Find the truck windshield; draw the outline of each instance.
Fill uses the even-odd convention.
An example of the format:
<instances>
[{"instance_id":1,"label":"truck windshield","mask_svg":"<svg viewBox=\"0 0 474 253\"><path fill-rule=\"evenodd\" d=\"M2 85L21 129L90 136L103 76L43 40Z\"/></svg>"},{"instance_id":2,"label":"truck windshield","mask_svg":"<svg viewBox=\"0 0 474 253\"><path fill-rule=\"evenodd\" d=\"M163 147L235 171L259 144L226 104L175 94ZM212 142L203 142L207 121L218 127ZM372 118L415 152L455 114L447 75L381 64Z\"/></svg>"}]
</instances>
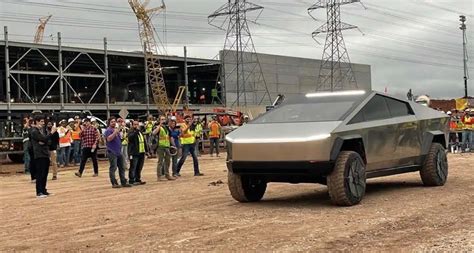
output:
<instances>
[{"instance_id":1,"label":"truck windshield","mask_svg":"<svg viewBox=\"0 0 474 253\"><path fill-rule=\"evenodd\" d=\"M355 107L361 103L370 93L366 93L364 94L349 96L338 96L316 97L310 97L303 95L299 95L286 100L278 107L262 115L249 123L257 124L274 123L314 122L335 121L340 121L345 119L349 113L353 111Z\"/></svg>"}]
</instances>

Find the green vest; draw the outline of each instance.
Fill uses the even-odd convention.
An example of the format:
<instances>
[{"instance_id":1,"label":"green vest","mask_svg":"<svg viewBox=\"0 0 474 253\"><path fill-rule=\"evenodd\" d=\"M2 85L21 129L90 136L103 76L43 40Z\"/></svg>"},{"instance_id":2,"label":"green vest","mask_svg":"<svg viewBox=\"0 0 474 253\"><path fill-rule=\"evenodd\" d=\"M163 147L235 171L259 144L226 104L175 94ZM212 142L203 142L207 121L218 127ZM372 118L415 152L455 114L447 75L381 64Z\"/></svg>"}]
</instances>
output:
<instances>
[{"instance_id":1,"label":"green vest","mask_svg":"<svg viewBox=\"0 0 474 253\"><path fill-rule=\"evenodd\" d=\"M201 137L203 130L202 124L200 123L199 122L196 126L195 131L195 136L197 137Z\"/></svg>"},{"instance_id":2,"label":"green vest","mask_svg":"<svg viewBox=\"0 0 474 253\"><path fill-rule=\"evenodd\" d=\"M161 127L159 133L159 147L168 148L170 147L170 137L169 133L165 128Z\"/></svg>"},{"instance_id":3,"label":"green vest","mask_svg":"<svg viewBox=\"0 0 474 253\"><path fill-rule=\"evenodd\" d=\"M124 146L128 145L128 133L127 129L123 129L122 132L122 139L121 144Z\"/></svg>"},{"instance_id":4,"label":"green vest","mask_svg":"<svg viewBox=\"0 0 474 253\"><path fill-rule=\"evenodd\" d=\"M139 132L138 136L139 144L139 153L145 153L145 145L144 136Z\"/></svg>"},{"instance_id":5,"label":"green vest","mask_svg":"<svg viewBox=\"0 0 474 253\"><path fill-rule=\"evenodd\" d=\"M180 136L180 141L182 145L189 144L194 144L195 142L195 131L188 129L188 131L182 133L181 138ZM186 128L188 126L185 124L183 124L182 129Z\"/></svg>"},{"instance_id":6,"label":"green vest","mask_svg":"<svg viewBox=\"0 0 474 253\"><path fill-rule=\"evenodd\" d=\"M145 126L145 134L151 134L151 131L152 133L154 123L151 121L146 121Z\"/></svg>"}]
</instances>

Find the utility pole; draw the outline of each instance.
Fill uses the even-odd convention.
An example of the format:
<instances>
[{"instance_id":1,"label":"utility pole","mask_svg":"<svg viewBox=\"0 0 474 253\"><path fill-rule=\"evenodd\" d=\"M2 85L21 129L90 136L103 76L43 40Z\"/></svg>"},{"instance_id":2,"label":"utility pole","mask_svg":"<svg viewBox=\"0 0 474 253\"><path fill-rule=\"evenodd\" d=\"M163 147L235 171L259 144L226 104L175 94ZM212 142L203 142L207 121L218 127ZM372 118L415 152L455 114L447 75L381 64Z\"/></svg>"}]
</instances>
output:
<instances>
[{"instance_id":1,"label":"utility pole","mask_svg":"<svg viewBox=\"0 0 474 253\"><path fill-rule=\"evenodd\" d=\"M220 72L223 78L217 81L221 89L217 89L225 92L230 96L223 96L228 106L237 106L260 105L264 103L270 105L272 101L261 67L248 24L248 22L255 23L258 18L263 11L263 7L249 2L245 0L227 0L227 2L208 17L209 24L226 32L226 38L223 51L220 57L222 62ZM255 13L256 18L252 20L247 14L252 12Z\"/></svg>"},{"instance_id":2,"label":"utility pole","mask_svg":"<svg viewBox=\"0 0 474 253\"><path fill-rule=\"evenodd\" d=\"M357 29L359 27L342 22L341 21L341 13L340 9L342 5L360 2L360 0L320 0L307 9L310 16L317 20L312 14L313 11L320 9L326 9L327 19L326 23L321 26L311 34L314 38L321 33L327 33L319 74L317 86L317 91L334 91L352 89L357 89L358 87L343 37L342 30Z\"/></svg>"},{"instance_id":3,"label":"utility pole","mask_svg":"<svg viewBox=\"0 0 474 253\"><path fill-rule=\"evenodd\" d=\"M465 94L465 98L468 98L468 83L469 75L467 65L468 58L467 43L466 29L467 29L465 21L466 22L467 21L466 17L463 15L461 15L460 18L461 24L460 29L462 30L463 36L463 53L464 73L464 84Z\"/></svg>"}]
</instances>

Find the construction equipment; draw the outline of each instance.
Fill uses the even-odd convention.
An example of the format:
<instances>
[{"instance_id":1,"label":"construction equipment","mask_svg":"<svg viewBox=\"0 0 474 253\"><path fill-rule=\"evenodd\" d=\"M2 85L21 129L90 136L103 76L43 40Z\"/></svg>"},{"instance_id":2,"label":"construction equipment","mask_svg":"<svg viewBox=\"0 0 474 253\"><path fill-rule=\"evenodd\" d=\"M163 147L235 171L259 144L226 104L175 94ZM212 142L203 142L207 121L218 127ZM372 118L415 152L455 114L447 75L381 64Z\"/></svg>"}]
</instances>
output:
<instances>
[{"instance_id":1,"label":"construction equipment","mask_svg":"<svg viewBox=\"0 0 474 253\"><path fill-rule=\"evenodd\" d=\"M159 13L165 10L166 6L163 0L160 7L150 8L146 8L151 0L144 0L143 2L139 0L127 0L136 16L139 27L139 35L143 48L147 65L147 69L149 81L153 96L154 101L157 106L158 111L163 114L167 114L172 109L167 93L162 69L158 55L165 50L160 50L160 44L157 43L157 37L159 39L152 22L152 18Z\"/></svg>"},{"instance_id":2,"label":"construction equipment","mask_svg":"<svg viewBox=\"0 0 474 253\"><path fill-rule=\"evenodd\" d=\"M185 93L186 89L186 87L184 86L179 86L177 94L172 105L172 111L174 114L177 110L177 107L181 101L184 93Z\"/></svg>"},{"instance_id":3,"label":"construction equipment","mask_svg":"<svg viewBox=\"0 0 474 253\"><path fill-rule=\"evenodd\" d=\"M45 27L49 20L51 19L52 15L48 15L50 16L47 16L39 18L40 24L38 25L36 33L34 37L34 43L41 44L43 40L44 33Z\"/></svg>"}]
</instances>

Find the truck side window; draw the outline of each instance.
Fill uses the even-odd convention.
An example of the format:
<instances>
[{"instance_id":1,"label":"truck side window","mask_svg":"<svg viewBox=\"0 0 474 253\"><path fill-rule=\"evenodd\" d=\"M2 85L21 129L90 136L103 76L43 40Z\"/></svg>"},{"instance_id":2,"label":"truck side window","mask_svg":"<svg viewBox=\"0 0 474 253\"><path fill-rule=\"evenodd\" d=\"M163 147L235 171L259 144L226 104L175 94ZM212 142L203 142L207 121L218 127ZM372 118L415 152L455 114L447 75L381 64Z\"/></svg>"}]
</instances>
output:
<instances>
[{"instance_id":1,"label":"truck side window","mask_svg":"<svg viewBox=\"0 0 474 253\"><path fill-rule=\"evenodd\" d=\"M394 117L398 117L405 116L414 115L414 113L410 106L407 102L405 102L390 98L386 97L385 99L386 99L390 112L391 116Z\"/></svg>"},{"instance_id":2,"label":"truck side window","mask_svg":"<svg viewBox=\"0 0 474 253\"><path fill-rule=\"evenodd\" d=\"M384 97L379 95L375 95L361 110L349 123L349 124L353 124L363 122L390 118L391 116L387 103Z\"/></svg>"}]
</instances>

